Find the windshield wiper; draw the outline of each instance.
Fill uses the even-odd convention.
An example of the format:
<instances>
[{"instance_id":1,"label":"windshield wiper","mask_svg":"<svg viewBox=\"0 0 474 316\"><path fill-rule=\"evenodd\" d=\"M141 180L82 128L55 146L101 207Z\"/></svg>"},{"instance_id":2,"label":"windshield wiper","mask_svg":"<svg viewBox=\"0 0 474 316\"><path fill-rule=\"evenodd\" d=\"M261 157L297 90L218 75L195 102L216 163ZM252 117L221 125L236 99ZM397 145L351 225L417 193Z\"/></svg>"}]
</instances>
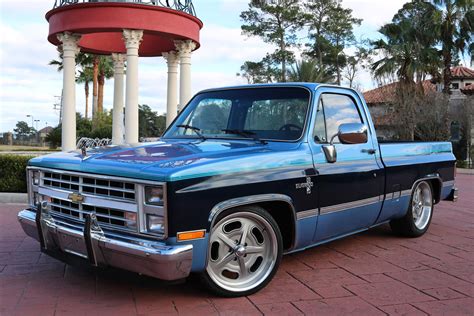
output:
<instances>
[{"instance_id":1,"label":"windshield wiper","mask_svg":"<svg viewBox=\"0 0 474 316\"><path fill-rule=\"evenodd\" d=\"M189 129L195 132L201 139L206 140L206 138L200 131L202 130L199 128L191 125L185 124L181 124L183 125L176 125L176 127L185 128L185 129Z\"/></svg>"},{"instance_id":2,"label":"windshield wiper","mask_svg":"<svg viewBox=\"0 0 474 316\"><path fill-rule=\"evenodd\" d=\"M267 142L257 137L255 132L243 130L233 129L222 129L223 132L228 133L234 134L242 136L246 138L251 138L254 140L263 144L266 144Z\"/></svg>"}]
</instances>

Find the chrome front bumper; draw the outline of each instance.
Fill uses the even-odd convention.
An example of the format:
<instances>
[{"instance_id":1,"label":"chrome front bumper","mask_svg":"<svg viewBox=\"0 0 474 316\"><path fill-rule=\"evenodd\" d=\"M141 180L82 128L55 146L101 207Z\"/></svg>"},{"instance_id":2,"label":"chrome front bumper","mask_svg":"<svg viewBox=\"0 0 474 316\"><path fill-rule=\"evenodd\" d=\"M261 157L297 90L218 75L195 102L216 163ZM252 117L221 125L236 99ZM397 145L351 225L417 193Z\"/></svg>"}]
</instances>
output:
<instances>
[{"instance_id":1,"label":"chrome front bumper","mask_svg":"<svg viewBox=\"0 0 474 316\"><path fill-rule=\"evenodd\" d=\"M52 218L46 210L39 208L38 212L26 209L19 212L18 219L23 229L27 235L39 241L43 251L49 254L58 253L75 255L87 260L94 266L112 266L154 277L165 280L175 280L187 277L191 270L193 245L177 245L170 246L163 243L103 231L98 224L94 215L88 216L84 227L56 220Z\"/></svg>"}]
</instances>

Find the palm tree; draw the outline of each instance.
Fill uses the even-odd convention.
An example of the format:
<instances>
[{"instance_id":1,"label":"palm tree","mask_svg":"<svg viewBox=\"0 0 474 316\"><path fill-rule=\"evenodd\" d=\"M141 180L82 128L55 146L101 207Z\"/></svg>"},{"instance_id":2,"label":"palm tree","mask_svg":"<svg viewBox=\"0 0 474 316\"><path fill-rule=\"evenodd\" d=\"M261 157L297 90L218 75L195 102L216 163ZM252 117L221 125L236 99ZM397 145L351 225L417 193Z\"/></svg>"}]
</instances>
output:
<instances>
[{"instance_id":1,"label":"palm tree","mask_svg":"<svg viewBox=\"0 0 474 316\"><path fill-rule=\"evenodd\" d=\"M333 82L333 78L319 63L316 59L302 59L296 62L291 68L288 73L289 80L296 82L313 82L324 83Z\"/></svg>"},{"instance_id":2,"label":"palm tree","mask_svg":"<svg viewBox=\"0 0 474 316\"><path fill-rule=\"evenodd\" d=\"M80 66L81 70L79 72L79 76L75 79L79 83L85 83L85 90L86 110L85 117L88 118L88 105L89 87L89 83L94 80L93 74L91 69L94 58L94 55L85 53L80 51L76 57L76 64ZM57 66L57 69L59 72L63 70L63 56L61 52L59 55L59 60L50 60L49 65Z\"/></svg>"},{"instance_id":3,"label":"palm tree","mask_svg":"<svg viewBox=\"0 0 474 316\"><path fill-rule=\"evenodd\" d=\"M79 75L76 80L76 82L80 83L84 83L85 99L85 119L88 119L89 107L89 83L93 81L93 72L91 67L86 67L79 71Z\"/></svg>"},{"instance_id":4,"label":"palm tree","mask_svg":"<svg viewBox=\"0 0 474 316\"><path fill-rule=\"evenodd\" d=\"M473 48L472 40L474 19L474 7L472 4L472 0L433 0L432 2L439 8L442 16L441 20L438 26L440 29L440 38L442 47L443 67L443 92L450 94L451 71L453 56L459 53L464 53Z\"/></svg>"},{"instance_id":5,"label":"palm tree","mask_svg":"<svg viewBox=\"0 0 474 316\"><path fill-rule=\"evenodd\" d=\"M112 58L109 56L99 56L98 87L98 93L97 112L102 113L103 111L103 104L104 90L105 80L112 78L114 74L114 70Z\"/></svg>"},{"instance_id":6,"label":"palm tree","mask_svg":"<svg viewBox=\"0 0 474 316\"><path fill-rule=\"evenodd\" d=\"M402 84L407 85L414 85L415 82L419 82L425 78L427 74L434 74L439 64L439 57L438 52L435 46L437 41L437 33L435 25L437 18L435 7L430 4L420 0L407 3L402 7L394 17L391 23L383 25L379 31L385 38L372 42L374 50L379 51L384 56L372 64L372 69L373 73L376 78L386 78L395 75Z\"/></svg>"},{"instance_id":7,"label":"palm tree","mask_svg":"<svg viewBox=\"0 0 474 316\"><path fill-rule=\"evenodd\" d=\"M371 68L374 75L377 79L391 79L395 76L398 80L396 92L396 104L394 104L396 119L403 128L404 137L413 140L417 116L417 98L423 94L422 82L428 74L434 74L438 67L440 59L438 51L435 46L438 38L436 24L439 19L436 8L432 5L421 0L415 0L404 5L393 18L391 23L382 26L379 32L385 37L372 43L374 49L384 56L372 64Z\"/></svg>"}]
</instances>

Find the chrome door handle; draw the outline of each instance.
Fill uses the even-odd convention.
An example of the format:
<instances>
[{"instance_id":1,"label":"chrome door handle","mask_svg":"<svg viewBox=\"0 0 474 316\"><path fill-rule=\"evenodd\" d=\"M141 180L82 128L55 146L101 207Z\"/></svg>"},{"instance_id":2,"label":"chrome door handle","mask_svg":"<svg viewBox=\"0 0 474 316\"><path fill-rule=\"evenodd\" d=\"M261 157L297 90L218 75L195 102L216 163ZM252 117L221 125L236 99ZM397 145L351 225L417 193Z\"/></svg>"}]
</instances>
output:
<instances>
[{"instance_id":1,"label":"chrome door handle","mask_svg":"<svg viewBox=\"0 0 474 316\"><path fill-rule=\"evenodd\" d=\"M374 149L362 149L361 152L366 153L371 155L376 153L376 150Z\"/></svg>"}]
</instances>

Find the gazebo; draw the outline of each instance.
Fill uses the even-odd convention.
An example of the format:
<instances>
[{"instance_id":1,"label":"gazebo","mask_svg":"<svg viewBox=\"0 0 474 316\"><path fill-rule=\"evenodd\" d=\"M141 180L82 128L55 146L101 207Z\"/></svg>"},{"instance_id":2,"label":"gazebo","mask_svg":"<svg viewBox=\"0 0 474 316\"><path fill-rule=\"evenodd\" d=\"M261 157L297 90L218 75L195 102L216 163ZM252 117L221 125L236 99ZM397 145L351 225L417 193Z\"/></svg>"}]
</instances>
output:
<instances>
[{"instance_id":1,"label":"gazebo","mask_svg":"<svg viewBox=\"0 0 474 316\"><path fill-rule=\"evenodd\" d=\"M111 55L114 62L114 87L112 144L120 144L124 142L129 144L138 143L138 97L139 77L138 70L139 56L146 57L164 56L168 67L167 92L167 126L175 118L178 112L191 98L191 60L192 52L199 47L199 32L203 25L196 16L191 0L56 0L54 8L45 15L49 25L48 40L62 50L63 58L62 147L63 151L75 150L76 146L76 129L75 78L76 56L79 51L96 54ZM124 80L125 82L125 140L122 133L124 98ZM179 101L178 98L178 67L179 69ZM126 63L126 75L124 68Z\"/></svg>"}]
</instances>

